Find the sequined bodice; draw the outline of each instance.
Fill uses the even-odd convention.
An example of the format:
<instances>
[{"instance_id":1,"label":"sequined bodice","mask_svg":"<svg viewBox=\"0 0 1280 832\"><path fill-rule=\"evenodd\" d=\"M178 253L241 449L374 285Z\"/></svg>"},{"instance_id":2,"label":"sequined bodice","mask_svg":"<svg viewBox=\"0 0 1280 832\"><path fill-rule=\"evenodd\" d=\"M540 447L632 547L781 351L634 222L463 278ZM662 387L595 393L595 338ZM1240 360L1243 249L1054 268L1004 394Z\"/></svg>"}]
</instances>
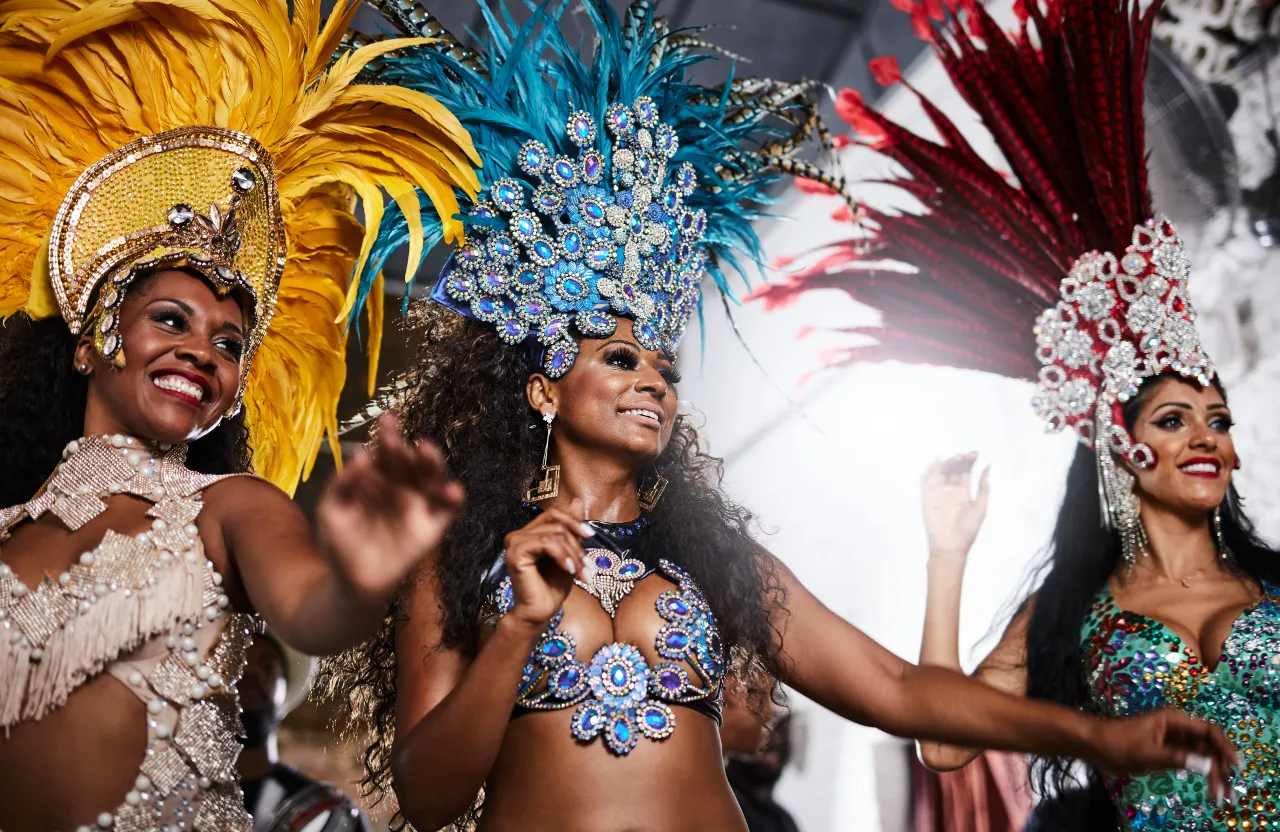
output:
<instances>
[{"instance_id":1,"label":"sequined bodice","mask_svg":"<svg viewBox=\"0 0 1280 832\"><path fill-rule=\"evenodd\" d=\"M574 583L595 597L611 617L636 600L628 598L635 584L652 576L669 583L654 602L660 625L653 632L651 643L659 661L651 663L637 645L616 641L604 645L589 658L579 656L576 640L562 629L565 611L561 608L542 635L525 665L517 697L517 715L536 710L575 709L569 722L573 737L586 744L599 737L613 754L627 755L640 739L661 741L675 732L677 719L670 705L686 706L719 720L724 661L719 633L707 602L692 577L668 559L652 558L647 550L647 527L643 520L632 524L591 523L598 534L583 543L596 571L588 581L581 576ZM501 618L514 604L511 582L505 578L505 567L500 561L490 579L498 583L490 598L491 619Z\"/></svg>"},{"instance_id":2,"label":"sequined bodice","mask_svg":"<svg viewBox=\"0 0 1280 832\"><path fill-rule=\"evenodd\" d=\"M122 832L167 829L228 832L252 829L234 773L242 731L234 686L241 674L255 618L230 612L221 577L206 558L195 521L202 507L201 492L222 477L197 474L184 467L185 448L175 447L156 460L142 453L123 437L96 437L73 444L44 491L28 503L0 511L0 544L15 525L50 512L75 531L106 510L102 497L123 492L148 500L152 528L133 537L107 531L98 546L85 554L55 581L46 577L34 590L23 585L9 568L0 563L0 617L6 638L0 646L0 729L38 719L64 704L83 684L106 671L147 705L147 746L134 786L115 811L84 820L90 826Z\"/></svg>"},{"instance_id":3,"label":"sequined bodice","mask_svg":"<svg viewBox=\"0 0 1280 832\"><path fill-rule=\"evenodd\" d=\"M1212 670L1166 626L1145 616L1119 609L1107 588L1099 593L1081 632L1092 710L1104 716L1132 715L1161 707L1174 707L1218 724L1239 751L1244 765L1232 781L1233 795L1222 808L1210 804L1204 777L1183 771L1108 778L1107 782L1126 830L1266 830L1280 827L1280 724L1276 721L1280 700L1280 588L1265 584L1263 598L1240 614L1226 639L1220 663Z\"/></svg>"}]
</instances>

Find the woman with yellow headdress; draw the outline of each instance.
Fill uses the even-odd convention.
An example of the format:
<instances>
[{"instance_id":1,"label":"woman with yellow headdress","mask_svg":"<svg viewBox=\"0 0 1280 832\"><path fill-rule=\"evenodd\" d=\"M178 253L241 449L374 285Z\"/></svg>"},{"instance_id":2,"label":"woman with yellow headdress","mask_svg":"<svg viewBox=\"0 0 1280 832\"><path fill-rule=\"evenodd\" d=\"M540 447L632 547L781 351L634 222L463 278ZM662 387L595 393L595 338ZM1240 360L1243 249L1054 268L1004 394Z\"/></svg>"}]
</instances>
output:
<instances>
[{"instance_id":1,"label":"woman with yellow headdress","mask_svg":"<svg viewBox=\"0 0 1280 832\"><path fill-rule=\"evenodd\" d=\"M346 647L375 631L394 586L435 545L462 500L434 447L404 442L393 424L384 425L376 455L360 455L343 471L316 511L322 546L288 496L332 427L343 373L349 278L362 267L379 225L384 191L412 223L423 192L440 216L456 215L455 191L475 196L472 143L453 116L425 93L353 83L366 62L406 42L385 42L332 58L355 8L345 0L322 26L319 1L222 0L5 0L0 6L0 313L0 453L0 564L0 825L7 832L77 828L245 830L250 826L234 777L239 731L235 686L257 613L285 640L313 654ZM457 239L461 227L449 219L443 232Z\"/></svg>"}]
</instances>

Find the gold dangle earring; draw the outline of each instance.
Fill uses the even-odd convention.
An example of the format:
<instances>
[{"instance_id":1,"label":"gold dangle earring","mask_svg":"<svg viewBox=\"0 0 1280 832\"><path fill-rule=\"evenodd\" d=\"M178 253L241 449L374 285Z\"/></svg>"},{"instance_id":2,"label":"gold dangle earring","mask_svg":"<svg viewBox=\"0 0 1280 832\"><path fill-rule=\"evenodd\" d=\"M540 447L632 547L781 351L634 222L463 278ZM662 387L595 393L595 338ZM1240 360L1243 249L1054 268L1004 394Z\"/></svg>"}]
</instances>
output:
<instances>
[{"instance_id":1,"label":"gold dangle earring","mask_svg":"<svg viewBox=\"0 0 1280 832\"><path fill-rule=\"evenodd\" d=\"M667 479L655 471L656 479L650 488L647 489L641 488L638 493L639 499L639 504L642 511L647 512L651 511L659 502L669 483Z\"/></svg>"},{"instance_id":2,"label":"gold dangle earring","mask_svg":"<svg viewBox=\"0 0 1280 832\"><path fill-rule=\"evenodd\" d=\"M559 494L560 471L560 465L548 466L549 450L554 414L550 412L543 412L542 417L547 426L546 442L544 446L540 478L534 486L526 491L525 501L532 503L555 498Z\"/></svg>"}]
</instances>

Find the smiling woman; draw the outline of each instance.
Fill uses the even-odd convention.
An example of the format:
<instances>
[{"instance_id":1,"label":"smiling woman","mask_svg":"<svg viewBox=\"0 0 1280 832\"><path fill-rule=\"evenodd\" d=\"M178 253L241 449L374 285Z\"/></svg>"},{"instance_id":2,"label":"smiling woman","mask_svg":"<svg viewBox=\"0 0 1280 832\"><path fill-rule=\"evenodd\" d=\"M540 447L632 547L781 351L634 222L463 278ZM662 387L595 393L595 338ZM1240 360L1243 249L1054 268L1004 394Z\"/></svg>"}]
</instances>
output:
<instances>
[{"instance_id":1,"label":"smiling woman","mask_svg":"<svg viewBox=\"0 0 1280 832\"><path fill-rule=\"evenodd\" d=\"M393 422L385 424L379 449L353 459L315 510L321 544L289 496L335 419L344 366L347 281L378 230L355 215L357 192L373 218L382 193L436 193L451 217L457 194L475 192L474 151L454 117L418 92L350 83L366 62L401 42L354 52L336 49L356 6L342 2L322 27L318 0L189 3L0 0L0 121L12 128L0 152L5 257L0 260L0 377L0 628L0 827L10 832L75 829L245 831L252 829L234 774L240 734L236 688L251 634L265 619L282 639L311 654L346 647L375 630L394 587L438 542L463 498L433 445L402 441Z\"/></svg>"}]
</instances>

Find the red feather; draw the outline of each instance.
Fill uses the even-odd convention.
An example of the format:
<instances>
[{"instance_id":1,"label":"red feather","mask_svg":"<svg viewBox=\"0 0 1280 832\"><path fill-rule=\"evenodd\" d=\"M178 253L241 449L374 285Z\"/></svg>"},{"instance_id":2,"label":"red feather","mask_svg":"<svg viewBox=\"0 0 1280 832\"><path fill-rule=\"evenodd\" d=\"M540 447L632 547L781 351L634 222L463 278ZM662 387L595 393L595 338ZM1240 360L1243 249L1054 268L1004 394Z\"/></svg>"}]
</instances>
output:
<instances>
[{"instance_id":1,"label":"red feather","mask_svg":"<svg viewBox=\"0 0 1280 832\"><path fill-rule=\"evenodd\" d=\"M1152 29L1160 0L1141 12L1137 0L1015 0L1018 30L1005 34L977 0L890 0L909 14L916 34L932 43L956 90L982 119L1010 169L994 168L977 155L954 124L927 99L920 99L942 142L922 138L870 108L854 90L841 91L836 110L863 138L907 172L888 181L919 199L928 213L895 215L867 209L860 227L871 234L824 247L803 267L752 295L772 308L814 289L837 289L883 313L880 327L844 327L837 332L878 342L842 347L830 358L837 363L892 360L957 366L1031 379L1039 370L1032 327L1036 314L1057 300L1060 282L1075 259L1088 250L1121 250L1134 227L1151 216L1144 151L1143 81ZM878 84L887 85L903 80L895 60L879 57L869 67ZM906 270L884 267L893 261L912 267Z\"/></svg>"},{"instance_id":2,"label":"red feather","mask_svg":"<svg viewBox=\"0 0 1280 832\"><path fill-rule=\"evenodd\" d=\"M870 70L877 83L883 86L889 86L903 80L896 56L883 56L871 60L868 64Z\"/></svg>"}]
</instances>

